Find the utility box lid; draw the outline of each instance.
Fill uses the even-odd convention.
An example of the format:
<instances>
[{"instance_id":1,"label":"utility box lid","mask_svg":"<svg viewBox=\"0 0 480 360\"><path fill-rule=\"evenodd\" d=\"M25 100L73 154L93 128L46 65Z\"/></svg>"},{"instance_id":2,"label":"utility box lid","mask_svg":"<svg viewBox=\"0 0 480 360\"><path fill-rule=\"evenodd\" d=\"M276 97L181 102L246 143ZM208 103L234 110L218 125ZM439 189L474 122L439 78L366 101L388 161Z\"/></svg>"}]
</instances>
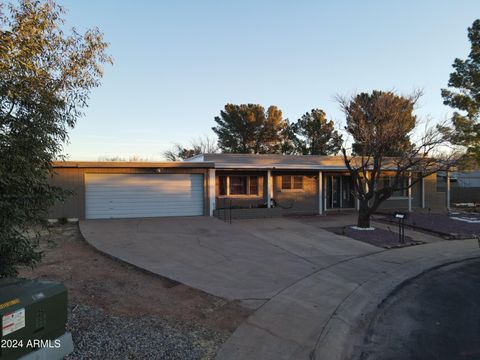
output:
<instances>
[{"instance_id":1,"label":"utility box lid","mask_svg":"<svg viewBox=\"0 0 480 360\"><path fill-rule=\"evenodd\" d=\"M50 281L38 281L23 279L12 279L6 278L4 279L0 279L0 314L3 310L1 304L17 298L23 300L23 304L37 301L42 299L47 295L53 295L67 291L64 285L58 282Z\"/></svg>"}]
</instances>

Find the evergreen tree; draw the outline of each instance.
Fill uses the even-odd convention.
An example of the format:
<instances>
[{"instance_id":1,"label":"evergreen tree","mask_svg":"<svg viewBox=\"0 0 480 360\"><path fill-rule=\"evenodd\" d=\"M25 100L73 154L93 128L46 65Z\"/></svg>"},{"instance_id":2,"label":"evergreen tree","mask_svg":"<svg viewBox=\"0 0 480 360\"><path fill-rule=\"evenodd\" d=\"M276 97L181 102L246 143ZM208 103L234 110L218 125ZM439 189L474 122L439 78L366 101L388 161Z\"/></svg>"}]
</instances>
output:
<instances>
[{"instance_id":1,"label":"evergreen tree","mask_svg":"<svg viewBox=\"0 0 480 360\"><path fill-rule=\"evenodd\" d=\"M282 112L275 106L270 106L266 111L261 105L255 104L243 104L239 105L227 104L218 117L215 117L216 126L211 129L218 135L218 146L223 152L230 153L251 153L255 154L270 153L281 153L283 144L286 134L287 126L288 122L283 119Z\"/></svg>"},{"instance_id":2,"label":"evergreen tree","mask_svg":"<svg viewBox=\"0 0 480 360\"><path fill-rule=\"evenodd\" d=\"M449 89L442 89L441 92L445 104L459 111L454 111L452 119L453 128L442 128L449 138L452 143L466 148L466 160L472 160L476 165L480 164L480 19L476 19L468 30L468 37L471 44L471 49L466 61L456 58L453 64L454 72L450 74L448 85Z\"/></svg>"},{"instance_id":3,"label":"evergreen tree","mask_svg":"<svg viewBox=\"0 0 480 360\"><path fill-rule=\"evenodd\" d=\"M305 155L334 155L338 153L341 148L342 142L342 136L335 130L333 121L327 121L325 112L320 109L312 109L311 112L308 112L298 119L296 123L291 124L292 132L294 136L293 141L297 153Z\"/></svg>"}]
</instances>

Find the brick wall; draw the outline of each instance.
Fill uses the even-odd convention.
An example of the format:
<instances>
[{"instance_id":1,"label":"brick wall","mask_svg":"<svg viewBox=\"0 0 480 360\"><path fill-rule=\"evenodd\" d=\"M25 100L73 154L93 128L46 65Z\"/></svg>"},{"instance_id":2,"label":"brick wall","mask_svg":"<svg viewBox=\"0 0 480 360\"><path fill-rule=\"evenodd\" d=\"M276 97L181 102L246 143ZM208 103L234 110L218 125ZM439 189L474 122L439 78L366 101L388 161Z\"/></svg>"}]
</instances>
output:
<instances>
[{"instance_id":1,"label":"brick wall","mask_svg":"<svg viewBox=\"0 0 480 360\"><path fill-rule=\"evenodd\" d=\"M282 213L281 209L277 208L253 208L249 209L218 209L214 210L214 216L220 219L228 221L231 215L232 220L246 219L269 218L281 217Z\"/></svg>"},{"instance_id":2,"label":"brick wall","mask_svg":"<svg viewBox=\"0 0 480 360\"><path fill-rule=\"evenodd\" d=\"M291 175L298 175L303 176L303 184L304 188L301 190L282 190L282 174L274 175L273 178L273 197L284 214L318 214L319 209L318 188L318 175L305 175L292 173Z\"/></svg>"}]
</instances>

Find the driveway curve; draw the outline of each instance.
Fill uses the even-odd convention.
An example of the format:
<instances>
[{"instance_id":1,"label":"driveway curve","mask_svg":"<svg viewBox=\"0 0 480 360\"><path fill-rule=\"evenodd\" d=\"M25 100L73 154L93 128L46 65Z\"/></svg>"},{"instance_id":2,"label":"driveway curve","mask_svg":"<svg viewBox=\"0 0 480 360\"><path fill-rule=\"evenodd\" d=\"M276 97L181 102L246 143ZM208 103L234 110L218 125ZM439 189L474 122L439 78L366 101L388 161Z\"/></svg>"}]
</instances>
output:
<instances>
[{"instance_id":1,"label":"driveway curve","mask_svg":"<svg viewBox=\"0 0 480 360\"><path fill-rule=\"evenodd\" d=\"M364 360L381 360L420 359L427 360L480 359L480 308L477 303L480 296L480 259L462 262L440 267L426 273L410 282L396 292L383 303L371 324L370 328L357 358Z\"/></svg>"},{"instance_id":2,"label":"driveway curve","mask_svg":"<svg viewBox=\"0 0 480 360\"><path fill-rule=\"evenodd\" d=\"M230 337L217 354L218 360L245 359L279 360L322 359L350 359L362 343L367 326L382 300L405 281L435 266L480 256L478 244L475 240L443 241L417 246L391 250L386 250L328 232L313 225L293 219L262 219L237 221L231 225L210 217L166 218L80 221L80 228L86 240L99 250L138 267L218 296L233 300L241 300L244 305L257 309Z\"/></svg>"},{"instance_id":3,"label":"driveway curve","mask_svg":"<svg viewBox=\"0 0 480 360\"><path fill-rule=\"evenodd\" d=\"M289 219L262 219L237 221L229 224L212 217L179 217L177 218L156 218L105 220L88 220L80 222L80 229L86 241L101 251L140 268L212 294L232 300L243 300L255 307L271 298L286 288L311 274L319 269L353 257L378 251L378 248Z\"/></svg>"},{"instance_id":4,"label":"driveway curve","mask_svg":"<svg viewBox=\"0 0 480 360\"><path fill-rule=\"evenodd\" d=\"M217 355L218 360L229 359L288 359L292 360L309 359L321 360L352 359L358 351L357 345L362 343L366 327L378 306L393 290L405 281L433 267L450 262L460 261L480 256L477 241L470 240L462 241L446 241L411 247L384 251L364 255L342 261L317 271L286 289L266 303L245 321L226 342Z\"/></svg>"}]
</instances>

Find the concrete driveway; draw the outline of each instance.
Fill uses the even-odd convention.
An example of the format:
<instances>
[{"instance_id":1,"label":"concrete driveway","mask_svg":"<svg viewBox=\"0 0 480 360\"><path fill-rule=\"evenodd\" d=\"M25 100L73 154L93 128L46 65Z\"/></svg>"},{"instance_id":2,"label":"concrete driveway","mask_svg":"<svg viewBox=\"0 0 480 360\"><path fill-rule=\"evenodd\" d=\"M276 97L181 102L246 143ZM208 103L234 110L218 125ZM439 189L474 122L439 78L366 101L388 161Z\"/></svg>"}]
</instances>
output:
<instances>
[{"instance_id":1,"label":"concrete driveway","mask_svg":"<svg viewBox=\"0 0 480 360\"><path fill-rule=\"evenodd\" d=\"M338 236L319 228L291 219L263 219L236 221L232 224L225 223L213 217L186 217L181 218L160 218L80 221L80 228L86 240L99 250L136 266L218 296L230 299L244 300L254 307L258 306L292 284L314 272L343 260L378 251L381 249L342 236Z\"/></svg>"},{"instance_id":2,"label":"concrete driveway","mask_svg":"<svg viewBox=\"0 0 480 360\"><path fill-rule=\"evenodd\" d=\"M289 218L236 221L231 225L210 217L178 218L81 221L80 228L87 241L100 250L142 268L218 296L239 300L257 310L238 328L217 353L217 360L261 359L266 360L320 360L353 359L363 341L366 327L381 302L405 281L429 269L446 263L478 257L480 253L477 240L449 241L436 241L423 245L391 250L382 249L331 233L318 226L324 218L299 219Z\"/></svg>"}]
</instances>

